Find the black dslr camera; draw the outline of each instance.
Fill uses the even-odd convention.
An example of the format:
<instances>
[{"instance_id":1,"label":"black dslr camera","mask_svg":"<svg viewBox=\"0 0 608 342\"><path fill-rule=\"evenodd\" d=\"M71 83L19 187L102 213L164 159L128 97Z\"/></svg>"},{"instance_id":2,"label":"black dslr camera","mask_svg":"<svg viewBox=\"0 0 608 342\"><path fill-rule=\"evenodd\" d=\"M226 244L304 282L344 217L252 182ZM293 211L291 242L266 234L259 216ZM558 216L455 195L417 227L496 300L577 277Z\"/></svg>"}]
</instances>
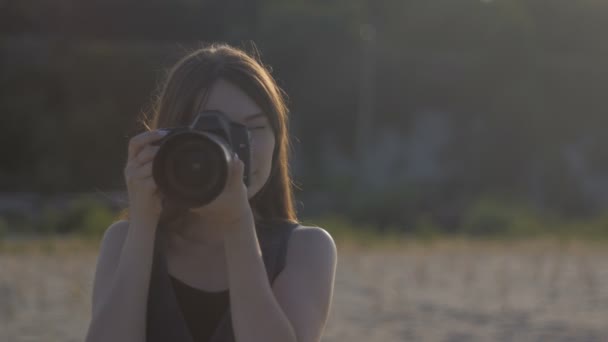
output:
<instances>
[{"instance_id":1,"label":"black dslr camera","mask_svg":"<svg viewBox=\"0 0 608 342\"><path fill-rule=\"evenodd\" d=\"M233 158L231 153L235 152L244 164L243 182L249 186L250 158L249 131L245 125L231 121L225 114L219 111L202 111L195 118L190 126L168 128L169 133L153 145L161 145L153 161L153 177L164 200L169 201L171 205L183 208L193 208L202 206L211 202L222 192L227 182L229 167L229 163Z\"/></svg>"}]
</instances>

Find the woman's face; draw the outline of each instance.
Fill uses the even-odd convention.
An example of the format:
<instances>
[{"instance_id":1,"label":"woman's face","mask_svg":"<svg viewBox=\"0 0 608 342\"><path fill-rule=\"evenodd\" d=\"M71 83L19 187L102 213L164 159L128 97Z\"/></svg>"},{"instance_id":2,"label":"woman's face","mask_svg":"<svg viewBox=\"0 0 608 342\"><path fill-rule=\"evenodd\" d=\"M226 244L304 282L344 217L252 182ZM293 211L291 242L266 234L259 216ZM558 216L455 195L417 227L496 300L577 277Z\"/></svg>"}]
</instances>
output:
<instances>
[{"instance_id":1,"label":"woman's face","mask_svg":"<svg viewBox=\"0 0 608 342\"><path fill-rule=\"evenodd\" d=\"M275 143L275 138L269 120L262 110L248 95L235 85L222 79L218 79L208 90L206 103L199 110L217 110L222 112L228 116L232 121L244 124L249 130L251 134L251 138L250 147L251 151L250 170L250 182L248 188L248 197L251 198L262 188L270 174L273 154Z\"/></svg>"}]
</instances>

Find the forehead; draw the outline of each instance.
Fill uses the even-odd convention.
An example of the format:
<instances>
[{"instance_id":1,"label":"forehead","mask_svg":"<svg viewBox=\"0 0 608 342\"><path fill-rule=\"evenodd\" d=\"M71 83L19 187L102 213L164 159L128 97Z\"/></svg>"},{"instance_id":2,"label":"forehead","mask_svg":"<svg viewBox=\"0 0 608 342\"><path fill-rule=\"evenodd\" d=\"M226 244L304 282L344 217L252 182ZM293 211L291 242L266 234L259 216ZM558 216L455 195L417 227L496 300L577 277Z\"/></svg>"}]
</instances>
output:
<instances>
[{"instance_id":1,"label":"forehead","mask_svg":"<svg viewBox=\"0 0 608 342\"><path fill-rule=\"evenodd\" d=\"M246 117L262 112L262 109L243 91L234 84L222 79L218 79L208 90L206 103L202 106L201 110L218 110L224 113L232 120L238 122L243 122Z\"/></svg>"}]
</instances>

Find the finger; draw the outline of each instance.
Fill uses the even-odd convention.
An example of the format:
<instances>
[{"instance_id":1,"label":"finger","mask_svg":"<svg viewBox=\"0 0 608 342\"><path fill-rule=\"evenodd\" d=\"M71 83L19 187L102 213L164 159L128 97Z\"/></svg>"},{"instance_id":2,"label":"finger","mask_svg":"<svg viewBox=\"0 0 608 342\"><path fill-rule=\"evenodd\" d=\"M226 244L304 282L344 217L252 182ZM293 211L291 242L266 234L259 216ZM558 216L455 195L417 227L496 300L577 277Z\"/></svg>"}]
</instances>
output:
<instances>
[{"instance_id":1,"label":"finger","mask_svg":"<svg viewBox=\"0 0 608 342\"><path fill-rule=\"evenodd\" d=\"M159 194L159 190L157 185L152 176L146 178L140 179L139 179L133 183L136 183L131 185L135 185L135 192L150 195L155 195Z\"/></svg>"},{"instance_id":2,"label":"finger","mask_svg":"<svg viewBox=\"0 0 608 342\"><path fill-rule=\"evenodd\" d=\"M138 154L142 148L151 143L155 141L159 140L163 137L169 132L161 130L156 130L154 131L148 131L141 133L134 137L130 139L128 149L128 159L130 160L134 158Z\"/></svg>"},{"instance_id":3,"label":"finger","mask_svg":"<svg viewBox=\"0 0 608 342\"><path fill-rule=\"evenodd\" d=\"M237 154L235 153L234 152L233 156L231 168L231 177L233 182L236 182L236 184L242 183L244 166L243 162L239 159Z\"/></svg>"},{"instance_id":4,"label":"finger","mask_svg":"<svg viewBox=\"0 0 608 342\"><path fill-rule=\"evenodd\" d=\"M160 148L160 146L155 146L147 145L139 152L135 158L136 160L137 165L142 165L154 159L155 156Z\"/></svg>"},{"instance_id":5,"label":"finger","mask_svg":"<svg viewBox=\"0 0 608 342\"><path fill-rule=\"evenodd\" d=\"M144 178L141 180L143 185L147 188L151 190L154 194L158 193L158 190L157 185L152 176L148 176L150 177Z\"/></svg>"},{"instance_id":6,"label":"finger","mask_svg":"<svg viewBox=\"0 0 608 342\"><path fill-rule=\"evenodd\" d=\"M135 179L139 179L140 180L152 177L152 168L153 164L152 162L148 162L134 169L132 174Z\"/></svg>"}]
</instances>

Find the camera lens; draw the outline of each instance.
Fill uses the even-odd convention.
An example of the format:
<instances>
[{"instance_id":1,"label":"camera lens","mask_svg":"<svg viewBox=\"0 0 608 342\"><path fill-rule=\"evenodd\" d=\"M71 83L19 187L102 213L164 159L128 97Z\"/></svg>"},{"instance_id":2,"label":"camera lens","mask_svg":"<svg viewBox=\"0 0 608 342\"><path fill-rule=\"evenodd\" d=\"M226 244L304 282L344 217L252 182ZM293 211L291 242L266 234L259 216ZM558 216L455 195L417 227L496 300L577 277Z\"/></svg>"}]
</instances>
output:
<instances>
[{"instance_id":1,"label":"camera lens","mask_svg":"<svg viewBox=\"0 0 608 342\"><path fill-rule=\"evenodd\" d=\"M166 164L167 170L167 175L171 184L184 193L190 193L193 195L207 191L218 181L221 162L221 156L218 152L217 146L210 146L209 142L203 140L187 142L177 146L168 157Z\"/></svg>"},{"instance_id":2,"label":"camera lens","mask_svg":"<svg viewBox=\"0 0 608 342\"><path fill-rule=\"evenodd\" d=\"M194 133L186 133L176 136L164 143L156 156L155 179L161 191L170 197L190 207L201 206L211 201L223 190L227 177L228 165L224 148L215 140L204 134Z\"/></svg>"}]
</instances>

